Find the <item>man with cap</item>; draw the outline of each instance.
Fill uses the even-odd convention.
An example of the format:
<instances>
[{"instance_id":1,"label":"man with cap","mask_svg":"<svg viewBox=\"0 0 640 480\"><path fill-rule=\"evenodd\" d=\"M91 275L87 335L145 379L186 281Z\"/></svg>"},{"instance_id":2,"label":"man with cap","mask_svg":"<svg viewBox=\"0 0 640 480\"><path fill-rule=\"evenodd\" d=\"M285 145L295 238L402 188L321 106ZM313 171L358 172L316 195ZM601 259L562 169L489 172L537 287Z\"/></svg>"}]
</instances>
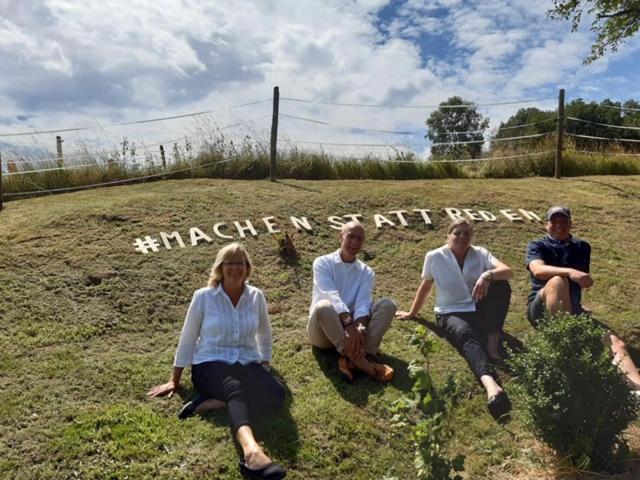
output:
<instances>
[{"instance_id":1,"label":"man with cap","mask_svg":"<svg viewBox=\"0 0 640 480\"><path fill-rule=\"evenodd\" d=\"M527 309L527 318L534 327L538 327L541 319L547 314L551 316L561 311L577 315L588 312L584 309L581 302L582 290L592 287L594 282L589 272L591 248L588 242L571 235L572 221L571 211L568 207L558 205L550 208L547 213L546 229L548 236L531 242L527 246L526 259L527 268L530 272L532 288L528 298ZM640 375L628 352L625 344L615 333L608 331L605 336L605 341L609 344L614 355L614 362L626 376L632 390L640 391Z\"/></svg>"},{"instance_id":2,"label":"man with cap","mask_svg":"<svg viewBox=\"0 0 640 480\"><path fill-rule=\"evenodd\" d=\"M340 372L345 380L352 381L355 370L361 370L376 381L389 382L393 377L394 371L390 366L376 362L376 356L384 334L388 330L397 308L393 300L386 298L373 302L374 273L372 269L357 258L365 240L365 229L359 222L353 221L343 225L340 234L340 248L335 252L316 258L313 264L313 289L307 329L311 344L318 348L336 348L341 355L338 364Z\"/></svg>"}]
</instances>

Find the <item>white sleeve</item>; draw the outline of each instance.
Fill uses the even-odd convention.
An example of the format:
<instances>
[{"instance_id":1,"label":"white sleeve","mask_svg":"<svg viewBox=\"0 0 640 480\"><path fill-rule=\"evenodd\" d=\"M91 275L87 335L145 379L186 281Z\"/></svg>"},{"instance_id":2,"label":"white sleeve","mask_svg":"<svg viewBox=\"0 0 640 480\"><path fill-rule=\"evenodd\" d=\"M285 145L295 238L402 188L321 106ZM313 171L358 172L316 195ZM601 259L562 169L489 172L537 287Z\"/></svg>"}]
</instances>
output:
<instances>
[{"instance_id":1,"label":"white sleeve","mask_svg":"<svg viewBox=\"0 0 640 480\"><path fill-rule=\"evenodd\" d=\"M174 361L174 366L179 367L186 367L192 364L194 351L200 332L204 315L204 309L203 290L197 290L194 294L186 315Z\"/></svg>"},{"instance_id":2,"label":"white sleeve","mask_svg":"<svg viewBox=\"0 0 640 480\"><path fill-rule=\"evenodd\" d=\"M358 288L354 305L354 318L357 319L365 316L369 316L371 311L375 275L372 269L368 267L365 267L362 280Z\"/></svg>"},{"instance_id":3,"label":"white sleeve","mask_svg":"<svg viewBox=\"0 0 640 480\"><path fill-rule=\"evenodd\" d=\"M327 295L332 305L338 314L346 312L349 312L349 308L342 299L331 274L331 268L323 257L318 257L313 264L313 280L318 289Z\"/></svg>"},{"instance_id":4,"label":"white sleeve","mask_svg":"<svg viewBox=\"0 0 640 480\"><path fill-rule=\"evenodd\" d=\"M425 256L422 273L421 276L422 278L428 281L432 281L434 279L433 274L432 268L433 260L433 255L429 254L432 252L428 252Z\"/></svg>"},{"instance_id":5,"label":"white sleeve","mask_svg":"<svg viewBox=\"0 0 640 480\"><path fill-rule=\"evenodd\" d=\"M483 247L478 247L478 250L481 255L483 267L483 271L486 271L495 268L496 264L496 259L488 250Z\"/></svg>"},{"instance_id":6,"label":"white sleeve","mask_svg":"<svg viewBox=\"0 0 640 480\"><path fill-rule=\"evenodd\" d=\"M266 300L262 291L258 290L256 297L256 300L258 308L259 321L256 333L256 341L258 350L262 361L271 361L272 357L272 330L270 324Z\"/></svg>"}]
</instances>

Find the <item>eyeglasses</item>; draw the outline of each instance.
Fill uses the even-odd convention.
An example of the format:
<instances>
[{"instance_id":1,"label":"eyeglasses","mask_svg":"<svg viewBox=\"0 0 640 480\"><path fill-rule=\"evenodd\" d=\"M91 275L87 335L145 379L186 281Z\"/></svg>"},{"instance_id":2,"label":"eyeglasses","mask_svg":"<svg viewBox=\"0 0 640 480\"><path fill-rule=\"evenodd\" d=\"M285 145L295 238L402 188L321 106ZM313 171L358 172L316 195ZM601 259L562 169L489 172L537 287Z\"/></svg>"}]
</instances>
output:
<instances>
[{"instance_id":1,"label":"eyeglasses","mask_svg":"<svg viewBox=\"0 0 640 480\"><path fill-rule=\"evenodd\" d=\"M243 267L247 265L246 262L242 261L223 261L222 264L226 266L232 267L234 266L238 267L243 266Z\"/></svg>"}]
</instances>

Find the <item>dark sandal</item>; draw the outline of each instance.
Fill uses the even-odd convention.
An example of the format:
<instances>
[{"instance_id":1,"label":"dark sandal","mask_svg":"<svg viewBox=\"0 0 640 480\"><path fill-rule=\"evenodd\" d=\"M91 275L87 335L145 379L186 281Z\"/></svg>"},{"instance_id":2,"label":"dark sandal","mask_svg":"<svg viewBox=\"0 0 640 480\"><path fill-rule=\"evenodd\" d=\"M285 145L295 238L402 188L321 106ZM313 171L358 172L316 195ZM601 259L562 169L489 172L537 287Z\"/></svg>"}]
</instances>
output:
<instances>
[{"instance_id":1,"label":"dark sandal","mask_svg":"<svg viewBox=\"0 0 640 480\"><path fill-rule=\"evenodd\" d=\"M487 407L491 415L498 423L503 424L507 423L510 419L509 413L512 407L511 402L505 391L502 391L496 395L492 395L489 399L487 403Z\"/></svg>"},{"instance_id":2,"label":"dark sandal","mask_svg":"<svg viewBox=\"0 0 640 480\"><path fill-rule=\"evenodd\" d=\"M239 462L239 467L241 475L248 480L278 480L283 479L286 475L286 470L281 466L275 463L271 463L260 469L250 469L246 464L245 460L241 459Z\"/></svg>"},{"instance_id":3,"label":"dark sandal","mask_svg":"<svg viewBox=\"0 0 640 480\"><path fill-rule=\"evenodd\" d=\"M185 403L178 413L178 419L183 420L195 415L197 407L207 399L207 397L199 393L191 399Z\"/></svg>"},{"instance_id":4,"label":"dark sandal","mask_svg":"<svg viewBox=\"0 0 640 480\"><path fill-rule=\"evenodd\" d=\"M351 363L348 358L344 356L340 356L338 360L338 369L340 373L341 378L345 381L349 383L353 383L354 379L354 372Z\"/></svg>"}]
</instances>

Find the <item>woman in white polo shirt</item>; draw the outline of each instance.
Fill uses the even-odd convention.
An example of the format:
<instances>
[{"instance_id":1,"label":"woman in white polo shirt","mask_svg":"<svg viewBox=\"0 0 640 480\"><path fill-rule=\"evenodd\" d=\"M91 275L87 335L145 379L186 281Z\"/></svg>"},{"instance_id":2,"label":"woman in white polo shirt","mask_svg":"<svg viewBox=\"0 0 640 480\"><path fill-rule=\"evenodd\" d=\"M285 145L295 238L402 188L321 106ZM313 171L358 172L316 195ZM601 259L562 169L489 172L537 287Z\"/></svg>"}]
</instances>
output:
<instances>
[{"instance_id":1,"label":"woman in white polo shirt","mask_svg":"<svg viewBox=\"0 0 640 480\"><path fill-rule=\"evenodd\" d=\"M499 342L509 306L511 291L508 281L512 276L512 270L482 247L471 245L473 230L472 224L467 219L459 219L451 223L448 228L447 244L426 254L422 274L422 281L416 292L410 311L399 311L396 317L403 319L415 317L423 305L434 284L437 291L435 306L436 319L446 338L466 360L474 373L487 392L489 412L498 420L505 420L511 406L508 396L497 382L493 364L502 364L498 349Z\"/></svg>"},{"instance_id":2,"label":"woman in white polo shirt","mask_svg":"<svg viewBox=\"0 0 640 480\"><path fill-rule=\"evenodd\" d=\"M252 271L252 264L246 249L240 243L233 243L224 247L218 252L212 268L208 286L195 292L186 316L175 357L173 370L169 382L153 387L147 394L152 397L170 396L181 387L180 380L184 368L191 365L192 383L201 395L198 400L187 403L179 416L185 417L198 409L198 404L207 399L210 407L227 407L234 436L244 453L238 467L245 478L281 480L287 472L280 466L272 462L254 438L252 424L265 416L278 410L283 404L285 392L282 384L270 373L269 364L272 354L272 338L265 297L260 290L245 283Z\"/></svg>"}]
</instances>

